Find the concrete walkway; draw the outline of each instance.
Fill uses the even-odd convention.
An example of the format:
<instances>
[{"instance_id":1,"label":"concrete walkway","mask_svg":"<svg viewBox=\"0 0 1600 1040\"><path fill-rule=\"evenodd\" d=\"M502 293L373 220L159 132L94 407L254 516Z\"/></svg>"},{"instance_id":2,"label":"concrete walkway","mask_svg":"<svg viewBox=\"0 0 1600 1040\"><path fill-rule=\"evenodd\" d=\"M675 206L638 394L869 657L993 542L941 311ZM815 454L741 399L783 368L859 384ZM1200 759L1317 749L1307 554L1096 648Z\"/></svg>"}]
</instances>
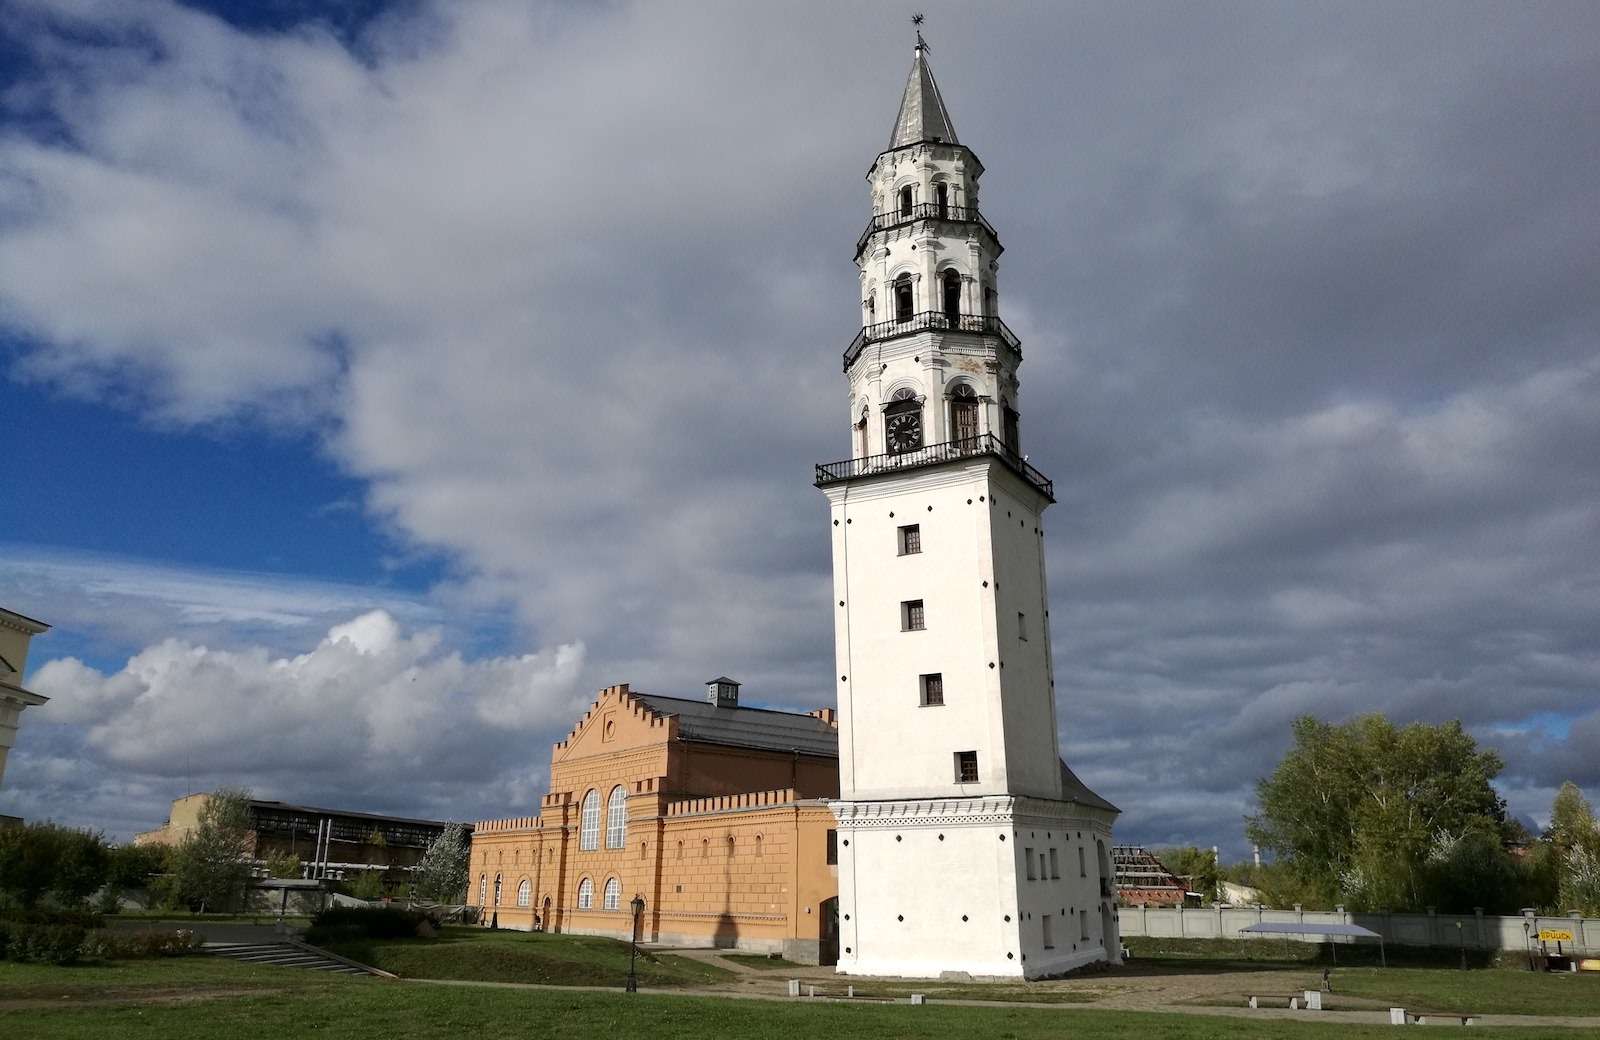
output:
<instances>
[{"instance_id":1,"label":"concrete walkway","mask_svg":"<svg viewBox=\"0 0 1600 1040\"><path fill-rule=\"evenodd\" d=\"M1259 1009L1197 1005L1142 1004L1125 1007L1112 998L1096 1003L1010 1002L939 998L928 1003L994 1010L1025 1008L1054 1011L1068 1014L1080 1011L1124 1011L1262 1020L1286 1020L1356 1025L1388 1025L1388 1011L1296 1011L1285 1008ZM802 1003L893 1003L909 1005L909 998L871 997L847 998L841 995L793 998L782 991L770 992L764 985L761 990L711 989L640 989L644 995ZM1550 1027L1600 1031L1600 1017L1564 1016L1474 1015L1476 1027ZM607 986L554 986L538 984L465 980L402 979L409 984L528 990L613 993L622 991L621 983ZM1459 1016L1430 1016L1429 1025L1460 1024ZM756 972L764 976L777 976L774 986L784 986L792 974L777 972ZM708 962L715 958L716 951L700 951ZM685 955L691 951L673 950L674 955Z\"/></svg>"}]
</instances>

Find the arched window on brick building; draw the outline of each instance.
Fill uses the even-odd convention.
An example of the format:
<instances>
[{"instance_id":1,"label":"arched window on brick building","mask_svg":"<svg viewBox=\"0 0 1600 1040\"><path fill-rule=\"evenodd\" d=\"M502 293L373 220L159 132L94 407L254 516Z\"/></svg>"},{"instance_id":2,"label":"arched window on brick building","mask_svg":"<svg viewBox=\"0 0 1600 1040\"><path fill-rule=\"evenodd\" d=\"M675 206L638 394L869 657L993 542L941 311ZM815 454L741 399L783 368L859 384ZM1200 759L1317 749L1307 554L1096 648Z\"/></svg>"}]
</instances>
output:
<instances>
[{"instance_id":1,"label":"arched window on brick building","mask_svg":"<svg viewBox=\"0 0 1600 1040\"><path fill-rule=\"evenodd\" d=\"M611 792L608 800L606 826L606 848L622 849L625 844L627 815L627 799L623 786L617 785Z\"/></svg>"},{"instance_id":2,"label":"arched window on brick building","mask_svg":"<svg viewBox=\"0 0 1600 1040\"><path fill-rule=\"evenodd\" d=\"M600 812L600 797L597 790L591 789L584 797L581 807L580 826L580 850L596 850L599 846Z\"/></svg>"}]
</instances>

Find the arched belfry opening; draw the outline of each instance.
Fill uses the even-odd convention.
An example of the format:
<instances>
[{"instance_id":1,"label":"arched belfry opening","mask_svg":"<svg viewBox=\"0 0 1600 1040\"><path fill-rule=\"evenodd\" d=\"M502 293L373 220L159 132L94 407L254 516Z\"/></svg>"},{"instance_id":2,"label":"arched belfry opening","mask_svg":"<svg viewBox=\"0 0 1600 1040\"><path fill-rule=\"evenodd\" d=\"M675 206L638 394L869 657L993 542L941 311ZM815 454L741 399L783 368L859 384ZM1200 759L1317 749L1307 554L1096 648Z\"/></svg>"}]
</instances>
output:
<instances>
[{"instance_id":1,"label":"arched belfry opening","mask_svg":"<svg viewBox=\"0 0 1600 1040\"><path fill-rule=\"evenodd\" d=\"M904 219L909 219L913 215L914 205L914 198L912 186L908 185L900 189L898 195L899 216Z\"/></svg>"},{"instance_id":2,"label":"arched belfry opening","mask_svg":"<svg viewBox=\"0 0 1600 1040\"><path fill-rule=\"evenodd\" d=\"M963 382L955 385L951 395L951 439L958 441L975 441L979 434L979 402L976 392L970 384Z\"/></svg>"},{"instance_id":3,"label":"arched belfry opening","mask_svg":"<svg viewBox=\"0 0 1600 1040\"><path fill-rule=\"evenodd\" d=\"M938 217L942 219L948 219L949 213L949 190L947 182L941 181L935 187L935 201Z\"/></svg>"},{"instance_id":4,"label":"arched belfry opening","mask_svg":"<svg viewBox=\"0 0 1600 1040\"><path fill-rule=\"evenodd\" d=\"M914 295L912 279L910 273L903 273L896 278L893 284L894 314L894 320L901 322L910 320L914 313Z\"/></svg>"},{"instance_id":5,"label":"arched belfry opening","mask_svg":"<svg viewBox=\"0 0 1600 1040\"><path fill-rule=\"evenodd\" d=\"M962 277L955 269L947 269L942 276L942 307L944 315L952 328L958 326L961 311Z\"/></svg>"}]
</instances>

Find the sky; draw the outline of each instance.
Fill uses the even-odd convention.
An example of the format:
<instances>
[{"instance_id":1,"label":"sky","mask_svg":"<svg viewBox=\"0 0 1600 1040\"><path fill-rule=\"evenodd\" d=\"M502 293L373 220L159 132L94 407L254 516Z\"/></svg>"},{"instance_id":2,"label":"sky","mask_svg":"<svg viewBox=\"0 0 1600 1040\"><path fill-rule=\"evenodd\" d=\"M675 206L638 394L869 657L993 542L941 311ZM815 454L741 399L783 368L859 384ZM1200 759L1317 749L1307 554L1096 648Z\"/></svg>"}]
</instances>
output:
<instances>
[{"instance_id":1,"label":"sky","mask_svg":"<svg viewBox=\"0 0 1600 1040\"><path fill-rule=\"evenodd\" d=\"M833 702L828 525L810 467L849 454L848 394L839 359L860 321L852 246L870 214L864 172L887 140L912 54L909 12L888 4L623 3L0 0L0 420L9 435L0 508L0 604L53 624L29 658L28 685L53 700L28 712L0 792L0 812L100 828L119 839L160 823L177 794L240 783L267 797L441 819L530 814L545 786L550 748L605 684L688 697L721 673L741 679L745 701L806 710ZM1540 822L1562 780L1600 792L1600 10L1592 3L925 4L931 63L959 135L985 162L983 205L1004 244L999 309L1024 343L1019 403L1025 449L1057 487L1046 540L1062 748L1079 775L1122 808L1118 840L1245 849L1243 819L1299 715L1461 721L1506 760L1499 786L1513 812Z\"/></svg>"}]
</instances>

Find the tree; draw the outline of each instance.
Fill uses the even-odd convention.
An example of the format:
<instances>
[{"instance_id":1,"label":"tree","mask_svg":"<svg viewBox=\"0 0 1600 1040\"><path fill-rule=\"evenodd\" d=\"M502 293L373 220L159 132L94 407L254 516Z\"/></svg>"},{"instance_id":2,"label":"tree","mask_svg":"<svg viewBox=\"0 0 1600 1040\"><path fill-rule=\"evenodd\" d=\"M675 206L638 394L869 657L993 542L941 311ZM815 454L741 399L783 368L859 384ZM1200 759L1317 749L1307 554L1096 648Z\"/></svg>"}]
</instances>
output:
<instances>
[{"instance_id":1,"label":"tree","mask_svg":"<svg viewBox=\"0 0 1600 1040\"><path fill-rule=\"evenodd\" d=\"M1500 837L1505 823L1504 805L1491 783L1503 764L1492 750L1480 750L1458 721L1434 725L1415 723L1399 728L1377 713L1335 725L1304 716L1293 723L1294 744L1273 773L1257 782L1258 814L1247 818L1249 839L1274 853L1327 900L1340 900L1356 909L1419 909L1428 904L1424 868L1442 842L1454 842L1475 828Z\"/></svg>"},{"instance_id":2,"label":"tree","mask_svg":"<svg viewBox=\"0 0 1600 1040\"><path fill-rule=\"evenodd\" d=\"M382 898L384 893L384 870L374 870L359 871L348 886L349 893L352 897L370 902L376 901Z\"/></svg>"},{"instance_id":3,"label":"tree","mask_svg":"<svg viewBox=\"0 0 1600 1040\"><path fill-rule=\"evenodd\" d=\"M464 826L451 822L431 843L414 870L413 893L415 898L430 901L452 903L462 900L468 881L469 853Z\"/></svg>"},{"instance_id":4,"label":"tree","mask_svg":"<svg viewBox=\"0 0 1600 1040\"><path fill-rule=\"evenodd\" d=\"M1553 802L1549 838L1557 864L1559 910L1578 910L1587 915L1600 915L1600 823L1596 819L1592 805L1574 783L1568 781L1561 786Z\"/></svg>"},{"instance_id":5,"label":"tree","mask_svg":"<svg viewBox=\"0 0 1600 1040\"><path fill-rule=\"evenodd\" d=\"M203 913L212 910L226 911L237 907L242 901L250 873L253 838L250 804L252 797L248 790L224 788L211 794L200 812L196 829L185 837L174 854L173 865L180 894Z\"/></svg>"},{"instance_id":6,"label":"tree","mask_svg":"<svg viewBox=\"0 0 1600 1040\"><path fill-rule=\"evenodd\" d=\"M279 879L294 879L302 877L302 867L299 855L292 851L282 851L266 858L266 869L272 878Z\"/></svg>"},{"instance_id":7,"label":"tree","mask_svg":"<svg viewBox=\"0 0 1600 1040\"><path fill-rule=\"evenodd\" d=\"M110 871L107 883L119 890L147 887L151 876L166 872L171 849L163 845L123 845L111 849Z\"/></svg>"},{"instance_id":8,"label":"tree","mask_svg":"<svg viewBox=\"0 0 1600 1040\"><path fill-rule=\"evenodd\" d=\"M47 894L64 907L79 907L104 883L109 872L110 854L99 832L76 830L45 822L0 830L0 891L24 907L32 907Z\"/></svg>"},{"instance_id":9,"label":"tree","mask_svg":"<svg viewBox=\"0 0 1600 1040\"><path fill-rule=\"evenodd\" d=\"M1598 829L1592 806L1575 783L1567 780L1559 789L1552 803L1551 822L1548 834L1550 840L1564 852L1588 843Z\"/></svg>"},{"instance_id":10,"label":"tree","mask_svg":"<svg viewBox=\"0 0 1600 1040\"><path fill-rule=\"evenodd\" d=\"M1155 857L1175 875L1186 880L1189 891L1197 893L1205 900L1215 900L1218 896L1218 887L1221 874L1215 853L1209 849L1188 846L1152 850Z\"/></svg>"}]
</instances>

